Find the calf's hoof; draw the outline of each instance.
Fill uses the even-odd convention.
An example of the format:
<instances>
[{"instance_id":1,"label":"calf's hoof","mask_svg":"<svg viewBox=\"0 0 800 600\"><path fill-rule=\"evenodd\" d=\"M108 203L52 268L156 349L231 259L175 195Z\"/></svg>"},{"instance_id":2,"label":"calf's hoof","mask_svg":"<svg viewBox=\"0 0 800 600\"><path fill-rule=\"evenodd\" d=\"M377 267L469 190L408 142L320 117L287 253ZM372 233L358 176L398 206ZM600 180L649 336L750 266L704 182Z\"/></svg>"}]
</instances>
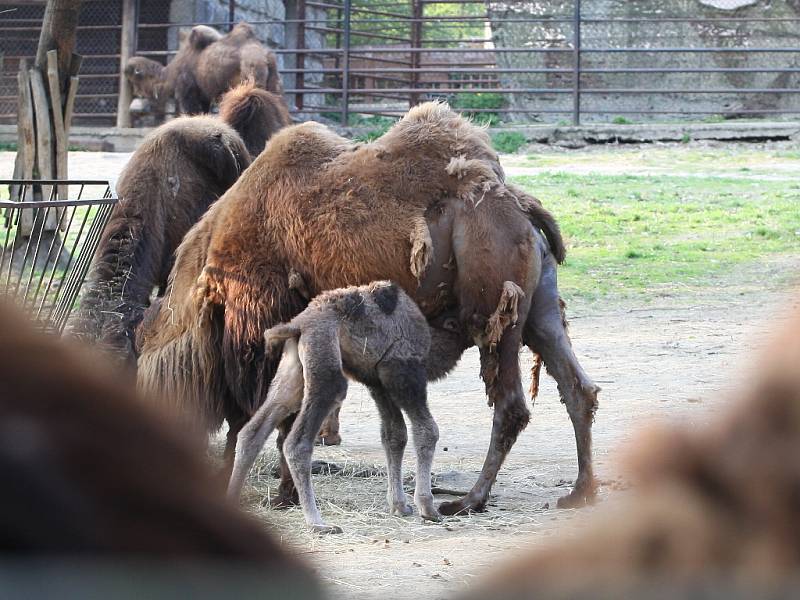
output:
<instances>
[{"instance_id":1,"label":"calf's hoof","mask_svg":"<svg viewBox=\"0 0 800 600\"><path fill-rule=\"evenodd\" d=\"M427 521L436 522L442 522L442 516L439 512L434 509L433 511L421 511L420 516L423 520Z\"/></svg>"},{"instance_id":2,"label":"calf's hoof","mask_svg":"<svg viewBox=\"0 0 800 600\"><path fill-rule=\"evenodd\" d=\"M341 445L342 439L340 433L334 433L330 434L322 434L318 435L315 441L315 445L322 446L336 446Z\"/></svg>"},{"instance_id":3,"label":"calf's hoof","mask_svg":"<svg viewBox=\"0 0 800 600\"><path fill-rule=\"evenodd\" d=\"M458 500L443 503L439 505L438 511L441 515L450 516L467 514L475 512L485 512L485 502L474 502L463 498Z\"/></svg>"},{"instance_id":4,"label":"calf's hoof","mask_svg":"<svg viewBox=\"0 0 800 600\"><path fill-rule=\"evenodd\" d=\"M341 527L333 525L316 524L314 525L309 525L312 531L319 535L338 534L344 533Z\"/></svg>"},{"instance_id":5,"label":"calf's hoof","mask_svg":"<svg viewBox=\"0 0 800 600\"><path fill-rule=\"evenodd\" d=\"M413 513L413 509L406 503L403 504L395 503L390 506L390 515L395 516L403 517L411 515Z\"/></svg>"}]
</instances>

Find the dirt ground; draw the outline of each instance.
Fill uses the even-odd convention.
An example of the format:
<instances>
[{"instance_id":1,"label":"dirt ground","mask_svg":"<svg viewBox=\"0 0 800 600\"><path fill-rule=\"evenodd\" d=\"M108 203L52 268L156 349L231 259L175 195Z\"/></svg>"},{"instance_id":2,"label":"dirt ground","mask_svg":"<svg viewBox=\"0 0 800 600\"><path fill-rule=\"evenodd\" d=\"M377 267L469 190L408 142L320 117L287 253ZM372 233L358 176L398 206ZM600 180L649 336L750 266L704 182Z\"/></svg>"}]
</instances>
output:
<instances>
[{"instance_id":1,"label":"dirt ground","mask_svg":"<svg viewBox=\"0 0 800 600\"><path fill-rule=\"evenodd\" d=\"M273 511L260 504L278 485L272 474L277 456L271 441L259 461L244 494L246 508L265 521L285 542L313 566L334 597L368 599L390 593L394 599L450 597L500 562L574 525L577 519L591 518L593 509L555 510L555 499L567 492L576 472L575 444L571 426L552 379L544 375L529 427L522 433L499 476L487 513L445 519L441 524L422 523L418 517L400 518L387 516L378 416L365 389L353 384L341 415L343 446L319 449L315 456L345 467L341 474L315 476L316 490L324 517L345 530L341 535L318 537L305 530L300 510ZM727 406L736 387L747 380L753 352L765 341L764 331L774 329L789 307L799 304L800 295L793 293L790 273L800 273L800 260L783 257L730 274L711 289L682 294L680 289L641 305L634 302L594 304L567 298L573 345L585 369L603 389L594 429L594 445L602 502L610 502L626 485L615 464L615 456L636 428L652 420L669 419L696 425ZM449 378L429 387L430 405L441 431L434 467L437 485L466 491L477 477L488 443L492 417L478 373L477 351L470 350ZM76 153L70 160L74 175L115 177L129 155ZM520 157L504 161L514 175L536 168ZM0 152L0 177L9 176L13 155ZM405 465L409 476L413 470L413 456L407 451ZM521 366L526 373L531 357L524 352ZM619 168L595 165L595 171Z\"/></svg>"}]
</instances>

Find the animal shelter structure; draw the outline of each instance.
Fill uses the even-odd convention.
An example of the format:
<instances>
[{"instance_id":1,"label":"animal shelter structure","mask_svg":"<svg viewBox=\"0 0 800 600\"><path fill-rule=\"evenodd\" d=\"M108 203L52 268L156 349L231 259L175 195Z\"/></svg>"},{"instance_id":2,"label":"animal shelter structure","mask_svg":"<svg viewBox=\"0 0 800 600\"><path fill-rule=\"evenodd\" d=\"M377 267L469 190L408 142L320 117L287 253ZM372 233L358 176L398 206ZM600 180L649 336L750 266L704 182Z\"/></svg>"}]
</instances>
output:
<instances>
[{"instance_id":1,"label":"animal shelter structure","mask_svg":"<svg viewBox=\"0 0 800 600\"><path fill-rule=\"evenodd\" d=\"M395 116L424 100L446 97L456 107L492 123L511 120L565 122L763 117L796 117L800 112L800 4L791 0L680 0L666 4L652 0L605 0L591 3L578 0L519 1L451 0L87 0L82 4L77 51L85 57L75 111L76 123L126 126L125 110L131 101L121 67L130 56L138 54L165 62L177 51L180 29L203 23L225 31L235 22L246 20L256 28L260 40L277 54L289 105L302 118L326 117L347 124L351 113ZM16 107L16 74L20 59L33 55L44 9L44 2L1 0L0 5L0 52L6 56L0 79L0 123L14 124Z\"/></svg>"}]
</instances>

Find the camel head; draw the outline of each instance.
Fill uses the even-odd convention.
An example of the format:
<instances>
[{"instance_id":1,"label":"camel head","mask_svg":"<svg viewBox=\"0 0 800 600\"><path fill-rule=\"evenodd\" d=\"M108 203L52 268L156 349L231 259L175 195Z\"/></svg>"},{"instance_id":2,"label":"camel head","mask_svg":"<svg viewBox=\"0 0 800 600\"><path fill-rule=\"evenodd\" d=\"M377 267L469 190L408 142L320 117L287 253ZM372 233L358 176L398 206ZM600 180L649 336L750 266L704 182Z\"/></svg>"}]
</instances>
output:
<instances>
[{"instance_id":1,"label":"camel head","mask_svg":"<svg viewBox=\"0 0 800 600\"><path fill-rule=\"evenodd\" d=\"M149 99L157 104L163 104L171 94L167 91L165 83L165 67L156 61L146 58L137 56L129 59L125 67L125 75L132 87L134 97Z\"/></svg>"}]
</instances>

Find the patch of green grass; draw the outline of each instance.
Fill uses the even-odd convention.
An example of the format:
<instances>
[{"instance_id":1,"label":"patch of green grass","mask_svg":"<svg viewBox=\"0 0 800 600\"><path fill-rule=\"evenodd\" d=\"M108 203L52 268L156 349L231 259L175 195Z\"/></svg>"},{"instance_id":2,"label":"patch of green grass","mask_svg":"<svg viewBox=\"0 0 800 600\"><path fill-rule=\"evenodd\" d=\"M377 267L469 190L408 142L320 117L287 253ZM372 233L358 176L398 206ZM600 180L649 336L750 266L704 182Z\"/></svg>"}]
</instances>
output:
<instances>
[{"instance_id":1,"label":"patch of green grass","mask_svg":"<svg viewBox=\"0 0 800 600\"><path fill-rule=\"evenodd\" d=\"M628 119L624 117L620 116L617 116L612 119L612 123L615 124L632 124L632 122Z\"/></svg>"},{"instance_id":2,"label":"patch of green grass","mask_svg":"<svg viewBox=\"0 0 800 600\"><path fill-rule=\"evenodd\" d=\"M0 151L4 151L15 152L17 151L17 147L16 143L11 142L9 143L0 143Z\"/></svg>"},{"instance_id":3,"label":"patch of green grass","mask_svg":"<svg viewBox=\"0 0 800 600\"><path fill-rule=\"evenodd\" d=\"M350 124L354 126L359 126L361 127L368 126L373 128L361 134L353 137L354 141L370 142L380 137L387 132L396 121L396 119L375 115L368 117L362 117L358 115L353 115L350 119Z\"/></svg>"},{"instance_id":4,"label":"patch of green grass","mask_svg":"<svg viewBox=\"0 0 800 600\"><path fill-rule=\"evenodd\" d=\"M505 132L501 131L491 136L493 147L500 153L512 154L516 152L527 143L526 137L521 132Z\"/></svg>"},{"instance_id":5,"label":"patch of green grass","mask_svg":"<svg viewBox=\"0 0 800 600\"><path fill-rule=\"evenodd\" d=\"M556 215L569 246L566 263L559 270L561 290L567 297L575 295L589 299L631 297L645 298L676 289L710 287L737 267L756 264L770 256L800 251L800 184L793 182L719 177L621 176L542 174L511 178L540 199Z\"/></svg>"}]
</instances>

